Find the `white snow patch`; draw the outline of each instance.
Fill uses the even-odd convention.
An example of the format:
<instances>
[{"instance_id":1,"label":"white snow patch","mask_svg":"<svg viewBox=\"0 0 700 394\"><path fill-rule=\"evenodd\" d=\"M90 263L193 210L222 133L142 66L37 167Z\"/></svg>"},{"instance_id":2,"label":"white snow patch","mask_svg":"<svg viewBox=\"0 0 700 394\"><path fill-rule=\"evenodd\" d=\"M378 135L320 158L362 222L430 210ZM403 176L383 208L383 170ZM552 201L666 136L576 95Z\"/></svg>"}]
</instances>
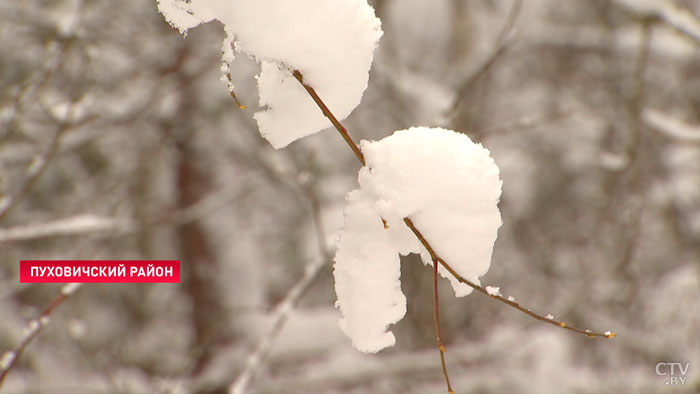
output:
<instances>
[{"instance_id":1,"label":"white snow patch","mask_svg":"<svg viewBox=\"0 0 700 394\"><path fill-rule=\"evenodd\" d=\"M354 347L365 352L376 352L384 348L395 344L394 334L386 330L388 326L399 321L406 313L406 300L400 288L400 259L391 237L391 233L384 228L380 218L373 210L373 201L360 190L350 192L345 213L345 224L336 253L334 274L337 299L336 306L340 309L343 316L339 323L341 328L352 340Z\"/></svg>"},{"instance_id":2,"label":"white snow patch","mask_svg":"<svg viewBox=\"0 0 700 394\"><path fill-rule=\"evenodd\" d=\"M23 338L28 338L35 335L38 331L41 325L39 321L40 320L34 319L30 321L28 325L25 329L23 333Z\"/></svg>"},{"instance_id":3,"label":"white snow patch","mask_svg":"<svg viewBox=\"0 0 700 394\"><path fill-rule=\"evenodd\" d=\"M68 323L68 329L71 336L75 339L85 338L84 337L87 331L87 326L85 322L79 319L71 319Z\"/></svg>"},{"instance_id":4,"label":"white snow patch","mask_svg":"<svg viewBox=\"0 0 700 394\"><path fill-rule=\"evenodd\" d=\"M494 296L499 296L501 295L499 287L490 286L486 286L486 290L489 295Z\"/></svg>"},{"instance_id":5,"label":"white snow patch","mask_svg":"<svg viewBox=\"0 0 700 394\"><path fill-rule=\"evenodd\" d=\"M628 157L624 154L617 154L610 152L600 152L599 158L600 166L608 170L613 171L620 171L625 169L629 165L629 161Z\"/></svg>"},{"instance_id":6,"label":"white snow patch","mask_svg":"<svg viewBox=\"0 0 700 394\"><path fill-rule=\"evenodd\" d=\"M473 143L466 135L449 130L424 127L398 131L378 142L362 141L361 146L366 162L358 177L360 188L350 193L345 213L345 226L339 239L334 272L339 307L343 316L339 324L360 351L373 352L394 344L394 336L387 328L405 315L405 298L400 289L400 267L398 254L420 253L425 264L432 265L430 255L403 222L403 218L409 217L438 255L463 277L477 284L489 268L492 251L501 219L497 204L502 190L498 168L483 145ZM457 296L466 296L473 289L460 282L440 265L439 273L450 280ZM382 219L386 220L388 228L383 225Z\"/></svg>"},{"instance_id":7,"label":"white snow patch","mask_svg":"<svg viewBox=\"0 0 700 394\"><path fill-rule=\"evenodd\" d=\"M16 352L14 351L5 351L0 358L0 370L4 371L8 369L13 362L16 357Z\"/></svg>"},{"instance_id":8,"label":"white snow patch","mask_svg":"<svg viewBox=\"0 0 700 394\"><path fill-rule=\"evenodd\" d=\"M226 72L234 55L226 49L233 42L235 51L244 52L261 63L261 73L257 78L261 106L269 108L255 114L261 134L276 148L281 148L298 139L332 126L291 73L291 70L299 70L304 77L305 82L315 89L324 102L339 120L345 119L359 103L368 82L368 73L378 41L382 34L381 23L365 0L190 0L160 0L157 6L167 21L183 33L201 23L216 19L224 23L227 38L224 44L223 64Z\"/></svg>"},{"instance_id":9,"label":"white snow patch","mask_svg":"<svg viewBox=\"0 0 700 394\"><path fill-rule=\"evenodd\" d=\"M79 283L68 283L63 286L61 290L62 294L67 296L71 295L83 284Z\"/></svg>"}]
</instances>

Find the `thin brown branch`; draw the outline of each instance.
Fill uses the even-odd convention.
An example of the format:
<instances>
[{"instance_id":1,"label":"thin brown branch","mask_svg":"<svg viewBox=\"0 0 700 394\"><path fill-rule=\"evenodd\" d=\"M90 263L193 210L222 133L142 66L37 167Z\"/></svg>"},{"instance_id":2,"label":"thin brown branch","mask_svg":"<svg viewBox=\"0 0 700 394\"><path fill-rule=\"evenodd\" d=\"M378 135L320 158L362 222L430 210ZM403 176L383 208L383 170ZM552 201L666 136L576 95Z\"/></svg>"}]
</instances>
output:
<instances>
[{"instance_id":1,"label":"thin brown branch","mask_svg":"<svg viewBox=\"0 0 700 394\"><path fill-rule=\"evenodd\" d=\"M433 259L433 278L434 312L434 317L436 329L436 337L441 361L442 371L446 382L448 393L455 394L451 386L448 373L444 354L446 350L441 339L441 335L439 313L438 283L438 261Z\"/></svg>"},{"instance_id":2,"label":"thin brown branch","mask_svg":"<svg viewBox=\"0 0 700 394\"><path fill-rule=\"evenodd\" d=\"M294 77L298 80L321 110L326 117L330 120L333 125L340 133L343 138L359 160L364 165L365 163L365 159L357 144L352 140L347 131L328 108L312 87L305 83L303 76L298 70L294 70L293 73Z\"/></svg>"},{"instance_id":3,"label":"thin brown branch","mask_svg":"<svg viewBox=\"0 0 700 394\"><path fill-rule=\"evenodd\" d=\"M433 261L437 260L449 272L459 281L469 286L483 294L502 302L536 319L552 325L582 334L588 337L599 337L612 338L617 335L609 331L602 333L593 332L589 330L580 329L569 325L566 323L556 320L550 315L544 316L534 312L522 306L510 298L506 298L499 294L494 294L489 292L485 288L470 281L464 278L455 271L451 266L438 256L430 244L416 227L408 217L403 220L428 251Z\"/></svg>"},{"instance_id":4,"label":"thin brown branch","mask_svg":"<svg viewBox=\"0 0 700 394\"><path fill-rule=\"evenodd\" d=\"M570 326L566 323L554 319L549 316L543 316L528 309L523 307L512 299L506 298L499 294L491 294L485 288L470 281L464 278L460 275L446 262L438 256L430 244L414 225L410 218L404 218L405 223L428 251L433 261L437 261L455 277L459 281L488 296L506 304L536 319L552 325L582 334L588 337L599 337L612 338L617 335L609 331L603 333L599 333ZM364 166L365 164L364 158L358 147L349 136L346 129L339 123L312 88L303 82L303 78L300 72L296 70L293 73L297 79L306 89L321 109L324 114L332 121L341 135L356 154Z\"/></svg>"},{"instance_id":5,"label":"thin brown branch","mask_svg":"<svg viewBox=\"0 0 700 394\"><path fill-rule=\"evenodd\" d=\"M228 86L231 97L232 97L239 108L240 109L245 110L247 107L240 102L235 93L233 88L233 84L232 77L230 72L229 71L226 75L228 80Z\"/></svg>"},{"instance_id":6,"label":"thin brown branch","mask_svg":"<svg viewBox=\"0 0 700 394\"><path fill-rule=\"evenodd\" d=\"M309 264L306 268L304 275L285 296L275 309L272 328L258 343L255 349L248 357L244 369L230 385L229 390L230 394L245 394L260 368L265 362L276 339L284 327L294 309L306 291L317 279L325 266L332 260L332 254L325 237L325 229L321 213L321 204L313 177L308 183L297 181L297 186L303 190L310 203L311 214L317 239L317 244L321 258L317 261Z\"/></svg>"},{"instance_id":7,"label":"thin brown branch","mask_svg":"<svg viewBox=\"0 0 700 394\"><path fill-rule=\"evenodd\" d=\"M233 394L244 394L253 380L256 374L267 358L273 345L275 340L279 335L297 304L306 291L314 282L328 262L326 259L321 259L308 265L302 279L294 285L277 307L273 318L274 322L272 327L268 333L259 341L254 350L249 356L246 362L244 369L230 385L229 392Z\"/></svg>"},{"instance_id":8,"label":"thin brown branch","mask_svg":"<svg viewBox=\"0 0 700 394\"><path fill-rule=\"evenodd\" d=\"M42 327L48 324L51 314L81 285L73 283L63 285L60 293L46 308L37 318L31 320L21 341L13 350L7 351L0 355L0 389L6 377L16 364L19 358L28 346L39 333Z\"/></svg>"},{"instance_id":9,"label":"thin brown branch","mask_svg":"<svg viewBox=\"0 0 700 394\"><path fill-rule=\"evenodd\" d=\"M45 171L58 149L61 136L69 127L67 122L62 122L54 133L50 142L46 150L33 159L27 170L27 176L16 190L10 195L0 200L0 221L5 218L8 213L22 200Z\"/></svg>"},{"instance_id":10,"label":"thin brown branch","mask_svg":"<svg viewBox=\"0 0 700 394\"><path fill-rule=\"evenodd\" d=\"M513 43L510 37L522 9L522 0L515 0L509 12L497 38L494 44L494 48L490 54L472 71L462 78L462 82L458 86L455 100L448 112L453 113L457 111L463 99L469 92L477 81L510 49Z\"/></svg>"}]
</instances>

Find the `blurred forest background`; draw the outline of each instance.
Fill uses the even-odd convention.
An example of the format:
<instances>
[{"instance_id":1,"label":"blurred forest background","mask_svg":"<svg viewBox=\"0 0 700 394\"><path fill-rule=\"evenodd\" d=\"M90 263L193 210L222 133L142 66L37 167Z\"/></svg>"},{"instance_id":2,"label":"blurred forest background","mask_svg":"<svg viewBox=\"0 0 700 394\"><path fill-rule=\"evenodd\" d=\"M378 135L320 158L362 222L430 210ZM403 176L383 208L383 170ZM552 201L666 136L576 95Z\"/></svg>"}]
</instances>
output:
<instances>
[{"instance_id":1,"label":"blurred forest background","mask_svg":"<svg viewBox=\"0 0 700 394\"><path fill-rule=\"evenodd\" d=\"M331 260L346 193L355 187L359 163L334 130L329 129L276 152L259 135L252 115L257 109L256 62L239 55L231 75L245 110L238 108L219 79L222 27L214 22L191 30L186 39L165 23L154 0L29 0L0 2L0 354L18 347L29 324L60 294L60 284L19 284L19 259L181 259L184 278L180 284L87 284L64 302L25 351L0 388L1 393L225 393L234 382L252 393L445 393L433 326L432 272L411 256L402 262L402 281L409 313L394 329L398 345L373 356L357 352L337 327ZM441 126L462 131L491 150L505 184L500 205L503 217L490 272L481 280L532 309L584 328L617 332L615 340L591 339L541 323L479 294L456 300L445 280L441 284L441 315L449 372L457 393L700 393L700 1L655 1L372 0L384 30L362 103L344 123L355 139L378 139L412 125ZM671 389L654 371L657 362L691 362L687 384Z\"/></svg>"}]
</instances>

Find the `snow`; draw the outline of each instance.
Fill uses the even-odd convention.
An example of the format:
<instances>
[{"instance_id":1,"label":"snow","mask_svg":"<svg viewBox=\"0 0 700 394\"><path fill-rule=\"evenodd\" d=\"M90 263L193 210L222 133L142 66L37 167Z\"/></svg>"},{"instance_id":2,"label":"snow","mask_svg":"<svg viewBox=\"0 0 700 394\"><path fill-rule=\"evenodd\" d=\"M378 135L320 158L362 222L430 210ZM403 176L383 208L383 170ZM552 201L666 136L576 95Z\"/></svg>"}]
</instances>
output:
<instances>
[{"instance_id":1,"label":"snow","mask_svg":"<svg viewBox=\"0 0 700 394\"><path fill-rule=\"evenodd\" d=\"M340 327L352 340L354 346L359 350L366 352L376 352L384 348L395 344L394 334L386 331L387 326L397 322L406 314L406 300L400 288L400 260L396 249L392 242L391 233L385 230L380 217L374 212L372 199L360 190L356 190L348 195L348 204L345 211L345 226L342 233L335 258L336 262L334 272L337 301L336 305L344 316L340 321Z\"/></svg>"},{"instance_id":2,"label":"snow","mask_svg":"<svg viewBox=\"0 0 700 394\"><path fill-rule=\"evenodd\" d=\"M158 0L158 9L172 26L178 29L181 33L186 34L187 30L195 27L200 24L208 22L213 19L211 15L206 16L206 6L202 0L189 2L181 0Z\"/></svg>"},{"instance_id":3,"label":"snow","mask_svg":"<svg viewBox=\"0 0 700 394\"><path fill-rule=\"evenodd\" d=\"M501 222L500 214L497 205L501 192L501 182L498 169L488 151L480 144L474 143L465 135L447 129L418 127L396 132L391 136L378 142L363 141L361 145L367 164L360 172L359 181L360 187L375 198L375 212L385 219L391 228L404 229L403 218L409 216L439 256L461 275L472 282L479 283L478 277L484 275L489 268L492 250ZM443 276L449 277L458 296L468 295L472 289L460 283L440 266ZM418 251L418 240L412 236L407 238L414 246L404 244L403 248L412 252ZM422 257L426 264L433 264L425 250Z\"/></svg>"},{"instance_id":4,"label":"snow","mask_svg":"<svg viewBox=\"0 0 700 394\"><path fill-rule=\"evenodd\" d=\"M300 70L307 84L314 88L329 108L339 120L345 119L359 103L367 86L369 70L378 41L382 34L380 21L375 17L373 8L364 0L239 0L235 1L219 0L160 0L157 6L167 21L183 33L199 24L215 19L224 24L227 38L224 44L223 69L227 70L234 56L225 49L232 41L235 51L246 53L261 63L261 73L257 76L260 106L268 108L255 114L261 134L276 148L281 148L298 139L319 131L331 125L292 74L291 70Z\"/></svg>"},{"instance_id":5,"label":"snow","mask_svg":"<svg viewBox=\"0 0 700 394\"><path fill-rule=\"evenodd\" d=\"M486 286L486 290L489 295L494 296L499 296L501 295L499 287L490 286Z\"/></svg>"},{"instance_id":6,"label":"snow","mask_svg":"<svg viewBox=\"0 0 700 394\"><path fill-rule=\"evenodd\" d=\"M2 357L0 357L0 370L5 370L10 367L10 366L16 357L16 353L13 351L7 351L2 354Z\"/></svg>"},{"instance_id":7,"label":"snow","mask_svg":"<svg viewBox=\"0 0 700 394\"><path fill-rule=\"evenodd\" d=\"M68 296L73 294L81 285L81 283L68 283L63 286L61 290L62 294Z\"/></svg>"},{"instance_id":8,"label":"snow","mask_svg":"<svg viewBox=\"0 0 700 394\"><path fill-rule=\"evenodd\" d=\"M345 225L339 238L334 270L338 306L342 315L340 325L359 350L373 352L394 344L394 335L385 329L402 318L406 310L405 299L400 289L400 267L399 254L420 253L424 264L432 265L430 255L403 222L403 218L409 217L438 255L463 277L475 283L487 272L501 219L497 205L501 192L499 171L487 149L471 141L466 135L445 129L419 127L399 131L377 142L362 141L361 146L366 162L358 177L360 188L350 193L345 213ZM460 282L440 265L439 272L450 281L457 296L465 296L473 290ZM386 220L388 228L383 227L382 219Z\"/></svg>"}]
</instances>

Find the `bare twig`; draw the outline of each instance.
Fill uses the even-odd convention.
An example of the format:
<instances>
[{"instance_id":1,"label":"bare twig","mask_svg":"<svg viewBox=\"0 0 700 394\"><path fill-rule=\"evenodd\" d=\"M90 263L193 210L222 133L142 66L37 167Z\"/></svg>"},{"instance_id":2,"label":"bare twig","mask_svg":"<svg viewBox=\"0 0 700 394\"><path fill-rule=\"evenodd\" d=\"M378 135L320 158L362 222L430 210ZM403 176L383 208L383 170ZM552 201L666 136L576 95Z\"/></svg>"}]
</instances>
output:
<instances>
[{"instance_id":1,"label":"bare twig","mask_svg":"<svg viewBox=\"0 0 700 394\"><path fill-rule=\"evenodd\" d=\"M48 324L50 320L50 316L56 308L57 308L71 295L81 286L77 283L70 283L63 286L60 293L38 317L30 321L27 327L24 335L17 347L12 350L4 352L0 357L0 389L5 378L16 364L22 353L39 333L42 327Z\"/></svg>"},{"instance_id":2,"label":"bare twig","mask_svg":"<svg viewBox=\"0 0 700 394\"><path fill-rule=\"evenodd\" d=\"M46 169L54 156L58 148L61 136L65 130L69 127L67 122L62 122L54 133L50 142L46 150L33 159L27 170L27 175L19 187L10 195L0 200L0 221L5 218L8 213L21 201L30 190Z\"/></svg>"},{"instance_id":3,"label":"bare twig","mask_svg":"<svg viewBox=\"0 0 700 394\"><path fill-rule=\"evenodd\" d=\"M289 318L291 313L305 292L317 278L322 270L331 260L332 255L325 239L325 232L320 210L320 202L313 181L307 184L297 182L299 187L303 189L311 205L311 213L317 237L317 242L321 257L319 260L307 266L304 275L287 294L277 307L273 319L273 326L268 333L257 345L255 349L249 356L243 370L231 384L229 394L244 394L258 371L267 357L276 339Z\"/></svg>"},{"instance_id":4,"label":"bare twig","mask_svg":"<svg viewBox=\"0 0 700 394\"><path fill-rule=\"evenodd\" d=\"M421 233L414 225L410 218L405 218L404 221L406 224L416 236L427 250L434 261L436 260L456 278L460 282L469 286L483 294L493 298L510 306L538 320L569 330L582 334L588 337L599 337L612 338L617 335L609 331L603 333L599 333L573 327L563 322L556 320L550 315L544 316L534 312L522 306L511 298L506 298L498 293L490 292L485 288L470 281L464 278L460 275L448 264L441 258L436 253L430 244Z\"/></svg>"},{"instance_id":5,"label":"bare twig","mask_svg":"<svg viewBox=\"0 0 700 394\"><path fill-rule=\"evenodd\" d=\"M644 128L643 119L643 110L647 85L645 76L650 63L653 26L650 21L644 20L641 25L641 32L639 52L637 56L634 72L635 85L631 96L626 103L630 118L629 135L626 147L627 166L625 169L627 186L635 196L641 196L639 200L628 195L626 208L630 210L630 214L622 217L618 235L622 250L617 266L618 272L630 279L630 268L640 241L642 213L647 196L645 184L647 175L643 169L643 161L641 155L643 151L642 141Z\"/></svg>"},{"instance_id":6,"label":"bare twig","mask_svg":"<svg viewBox=\"0 0 700 394\"><path fill-rule=\"evenodd\" d=\"M446 382L448 393L455 394L451 386L448 373L444 354L446 349L442 342L440 326L439 311L438 284L438 261L433 259L433 278L434 312L434 318L435 322L437 343L440 355L442 370Z\"/></svg>"},{"instance_id":7,"label":"bare twig","mask_svg":"<svg viewBox=\"0 0 700 394\"><path fill-rule=\"evenodd\" d=\"M89 234L104 233L104 232L121 234L131 232L136 229L136 222L128 219L118 219L87 214L83 214L42 223L25 225L0 229L0 244L8 242L24 241L42 238Z\"/></svg>"},{"instance_id":8,"label":"bare twig","mask_svg":"<svg viewBox=\"0 0 700 394\"><path fill-rule=\"evenodd\" d=\"M234 91L232 77L230 72L229 71L226 75L226 76L228 80L228 85L229 91L231 96L234 100L239 109L245 110L247 107L240 102Z\"/></svg>"},{"instance_id":9,"label":"bare twig","mask_svg":"<svg viewBox=\"0 0 700 394\"><path fill-rule=\"evenodd\" d=\"M567 118L575 114L575 110L570 108L571 109L559 110L536 117L524 117L514 122L502 125L484 128L477 131L478 134L487 134L492 135L497 134L502 135L517 131L523 131L537 128L541 126Z\"/></svg>"},{"instance_id":10,"label":"bare twig","mask_svg":"<svg viewBox=\"0 0 700 394\"><path fill-rule=\"evenodd\" d=\"M513 4L508 14L494 45L492 52L475 68L466 75L459 84L452 107L448 111L448 113L454 113L459 107L462 100L471 89L476 81L490 69L502 55L506 53L513 43L510 37L522 9L522 0L514 0Z\"/></svg>"},{"instance_id":11,"label":"bare twig","mask_svg":"<svg viewBox=\"0 0 700 394\"><path fill-rule=\"evenodd\" d=\"M439 257L430 244L414 225L410 218L404 218L405 223L428 251L433 261L437 261L455 277L459 281L469 286L478 291L510 306L538 320L582 334L588 337L600 337L611 338L617 335L607 330L605 333L599 333L570 326L563 322L554 319L549 315L543 316L523 307L512 299L506 298L499 294L491 294L487 289L464 278L455 271L449 264ZM318 103L321 110L329 119L336 119L327 107L313 90L304 83L301 73L296 69L293 73L298 80L302 83L314 100ZM353 151L359 152L359 148L347 134L347 130L336 120L334 124L345 140L353 149ZM358 158L363 157L360 152ZM365 164L364 160L361 160L363 165Z\"/></svg>"}]
</instances>

